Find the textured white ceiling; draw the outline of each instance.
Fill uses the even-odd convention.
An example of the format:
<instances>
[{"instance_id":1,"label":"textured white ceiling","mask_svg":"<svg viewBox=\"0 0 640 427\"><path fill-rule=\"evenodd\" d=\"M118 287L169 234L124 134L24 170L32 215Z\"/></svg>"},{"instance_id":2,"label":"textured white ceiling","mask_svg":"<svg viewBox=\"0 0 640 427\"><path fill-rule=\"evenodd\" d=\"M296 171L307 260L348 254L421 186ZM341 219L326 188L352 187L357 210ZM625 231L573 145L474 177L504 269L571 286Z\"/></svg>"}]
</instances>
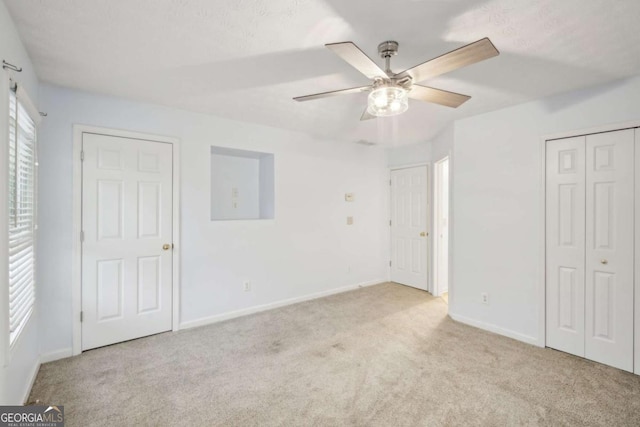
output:
<instances>
[{"instance_id":1,"label":"textured white ceiling","mask_svg":"<svg viewBox=\"0 0 640 427\"><path fill-rule=\"evenodd\" d=\"M474 0L90 0L5 0L42 80L65 86L209 113L238 120L303 131L321 137L350 141L365 140L391 145L414 143L432 138L452 120L541 97L633 75L640 74L640 0ZM400 52L391 65L397 72L486 36L490 37L502 55L423 83L428 85L469 95L473 98L457 110L411 100L409 112L397 117L359 122L359 118L366 105L366 93L299 103L290 99L295 96L368 84L367 79L322 46L326 43L352 40L377 61L376 44L389 38L400 42Z\"/></svg>"}]
</instances>

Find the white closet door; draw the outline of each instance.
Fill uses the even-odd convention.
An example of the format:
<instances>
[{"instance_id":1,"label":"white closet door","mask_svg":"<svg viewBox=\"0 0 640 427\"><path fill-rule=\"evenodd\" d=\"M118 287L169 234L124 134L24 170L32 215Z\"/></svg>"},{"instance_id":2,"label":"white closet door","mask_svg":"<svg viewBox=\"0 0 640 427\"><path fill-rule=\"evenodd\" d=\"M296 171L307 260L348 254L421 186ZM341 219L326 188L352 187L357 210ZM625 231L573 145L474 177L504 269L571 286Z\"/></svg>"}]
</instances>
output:
<instances>
[{"instance_id":1,"label":"white closet door","mask_svg":"<svg viewBox=\"0 0 640 427\"><path fill-rule=\"evenodd\" d=\"M585 311L585 233L585 136L547 142L546 177L546 219L547 223L546 238L546 307L547 319L546 326L547 346L580 356L585 355Z\"/></svg>"},{"instance_id":2,"label":"white closet door","mask_svg":"<svg viewBox=\"0 0 640 427\"><path fill-rule=\"evenodd\" d=\"M586 183L586 324L585 357L606 364L629 371L633 371L633 306L634 292L633 288L634 222L634 131L630 129L586 136L586 162L587 166Z\"/></svg>"}]
</instances>

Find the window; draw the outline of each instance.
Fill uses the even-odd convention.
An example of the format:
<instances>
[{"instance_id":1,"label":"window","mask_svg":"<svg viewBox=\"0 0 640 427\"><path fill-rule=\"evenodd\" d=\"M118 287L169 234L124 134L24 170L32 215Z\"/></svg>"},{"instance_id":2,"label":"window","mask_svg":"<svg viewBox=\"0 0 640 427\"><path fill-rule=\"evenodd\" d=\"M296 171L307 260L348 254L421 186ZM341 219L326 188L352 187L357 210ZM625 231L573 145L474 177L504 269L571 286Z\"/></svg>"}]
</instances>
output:
<instances>
[{"instance_id":1,"label":"window","mask_svg":"<svg viewBox=\"0 0 640 427\"><path fill-rule=\"evenodd\" d=\"M35 231L36 209L36 125L14 92L10 90L9 111L9 144L8 157L9 165L8 200L9 212L8 237L9 311L10 345L13 343L28 320L34 306L35 298Z\"/></svg>"}]
</instances>

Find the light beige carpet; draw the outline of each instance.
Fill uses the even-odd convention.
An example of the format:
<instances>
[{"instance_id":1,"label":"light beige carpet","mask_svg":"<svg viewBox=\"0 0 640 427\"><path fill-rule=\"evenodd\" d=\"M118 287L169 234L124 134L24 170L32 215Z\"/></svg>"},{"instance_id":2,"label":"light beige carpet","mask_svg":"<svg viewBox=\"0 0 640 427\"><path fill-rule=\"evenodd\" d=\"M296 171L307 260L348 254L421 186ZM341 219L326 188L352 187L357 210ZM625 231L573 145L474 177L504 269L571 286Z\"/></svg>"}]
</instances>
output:
<instances>
[{"instance_id":1,"label":"light beige carpet","mask_svg":"<svg viewBox=\"0 0 640 427\"><path fill-rule=\"evenodd\" d=\"M136 426L140 425L221 426L499 426L512 425L640 426L640 377L549 349L541 349L452 321L446 314L446 303L424 292L395 284L383 284L208 326L175 333L167 333L91 351L80 356L42 365L30 399L65 406L68 426Z\"/></svg>"}]
</instances>

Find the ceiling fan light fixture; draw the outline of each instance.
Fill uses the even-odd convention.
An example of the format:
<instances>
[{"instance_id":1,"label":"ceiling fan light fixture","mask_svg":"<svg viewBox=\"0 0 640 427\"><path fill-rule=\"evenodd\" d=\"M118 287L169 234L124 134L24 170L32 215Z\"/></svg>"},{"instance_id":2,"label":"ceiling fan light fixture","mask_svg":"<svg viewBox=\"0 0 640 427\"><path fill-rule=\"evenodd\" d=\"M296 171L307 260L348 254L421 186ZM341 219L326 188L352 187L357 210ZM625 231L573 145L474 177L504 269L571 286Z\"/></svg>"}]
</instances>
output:
<instances>
[{"instance_id":1,"label":"ceiling fan light fixture","mask_svg":"<svg viewBox=\"0 0 640 427\"><path fill-rule=\"evenodd\" d=\"M368 109L369 114L380 117L397 115L405 112L408 108L408 91L402 87L392 86L383 86L372 91L368 96Z\"/></svg>"}]
</instances>

